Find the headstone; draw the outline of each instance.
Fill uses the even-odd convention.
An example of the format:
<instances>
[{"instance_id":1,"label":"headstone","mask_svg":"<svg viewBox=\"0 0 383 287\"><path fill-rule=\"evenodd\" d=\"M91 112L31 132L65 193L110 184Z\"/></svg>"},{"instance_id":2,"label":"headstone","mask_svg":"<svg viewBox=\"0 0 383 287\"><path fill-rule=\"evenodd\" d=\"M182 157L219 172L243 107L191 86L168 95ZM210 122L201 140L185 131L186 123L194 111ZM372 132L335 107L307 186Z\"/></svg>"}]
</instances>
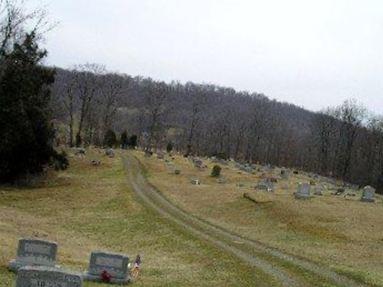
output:
<instances>
[{"instance_id":1,"label":"headstone","mask_svg":"<svg viewBox=\"0 0 383 287\"><path fill-rule=\"evenodd\" d=\"M338 188L336 192L335 191L334 195L342 195L345 191L345 189L343 188Z\"/></svg>"},{"instance_id":2,"label":"headstone","mask_svg":"<svg viewBox=\"0 0 383 287\"><path fill-rule=\"evenodd\" d=\"M99 160L92 160L91 163L92 165L97 166L101 164L101 161Z\"/></svg>"},{"instance_id":3,"label":"headstone","mask_svg":"<svg viewBox=\"0 0 383 287\"><path fill-rule=\"evenodd\" d=\"M22 267L27 266L33 266L35 265L40 266L44 266L55 267L56 262L57 246L55 242L33 239L20 239L18 245L17 256L15 260L10 261L9 265L9 269L15 272Z\"/></svg>"},{"instance_id":4,"label":"headstone","mask_svg":"<svg viewBox=\"0 0 383 287\"><path fill-rule=\"evenodd\" d=\"M366 202L373 202L375 201L374 197L375 193L376 190L372 187L371 186L367 186L363 188L363 193L361 199L361 201Z\"/></svg>"},{"instance_id":5,"label":"headstone","mask_svg":"<svg viewBox=\"0 0 383 287\"><path fill-rule=\"evenodd\" d=\"M157 155L157 159L164 159L165 155L163 152L158 152Z\"/></svg>"},{"instance_id":6,"label":"headstone","mask_svg":"<svg viewBox=\"0 0 383 287\"><path fill-rule=\"evenodd\" d=\"M217 179L217 183L221 184L225 184L227 182L226 178L222 177L220 177Z\"/></svg>"},{"instance_id":7,"label":"headstone","mask_svg":"<svg viewBox=\"0 0 383 287\"><path fill-rule=\"evenodd\" d=\"M181 170L177 169L175 169L174 172L174 174L179 175L181 172Z\"/></svg>"},{"instance_id":8,"label":"headstone","mask_svg":"<svg viewBox=\"0 0 383 287\"><path fill-rule=\"evenodd\" d=\"M281 174L282 179L286 179L285 180L289 178L289 174L288 174L287 170L282 169L280 173L281 173Z\"/></svg>"},{"instance_id":9,"label":"headstone","mask_svg":"<svg viewBox=\"0 0 383 287\"><path fill-rule=\"evenodd\" d=\"M299 183L298 186L297 192L294 194L296 199L309 199L310 197L310 185L307 183Z\"/></svg>"},{"instance_id":10,"label":"headstone","mask_svg":"<svg viewBox=\"0 0 383 287\"><path fill-rule=\"evenodd\" d=\"M314 195L321 196L323 195L323 187L318 185L319 186L315 186L314 189Z\"/></svg>"},{"instance_id":11,"label":"headstone","mask_svg":"<svg viewBox=\"0 0 383 287\"><path fill-rule=\"evenodd\" d=\"M272 192L274 190L274 186L272 182L267 179L265 180L263 180L257 184L255 188L257 189L264 190L269 191L267 192Z\"/></svg>"},{"instance_id":12,"label":"headstone","mask_svg":"<svg viewBox=\"0 0 383 287\"><path fill-rule=\"evenodd\" d=\"M106 155L111 158L113 158L115 155L114 150L111 148L109 148L105 150L105 155Z\"/></svg>"},{"instance_id":13,"label":"headstone","mask_svg":"<svg viewBox=\"0 0 383 287\"><path fill-rule=\"evenodd\" d=\"M101 282L105 282L105 278L109 278L108 281L110 283L122 284L126 284L130 282L130 273L128 268L129 260L128 256L120 254L111 253L96 251L91 253L89 266L88 271L83 276L84 280L91 281ZM109 276L105 276L106 273Z\"/></svg>"},{"instance_id":14,"label":"headstone","mask_svg":"<svg viewBox=\"0 0 383 287\"><path fill-rule=\"evenodd\" d=\"M194 185L200 185L200 181L198 179L194 179L190 181L192 182L191 183Z\"/></svg>"},{"instance_id":15,"label":"headstone","mask_svg":"<svg viewBox=\"0 0 383 287\"><path fill-rule=\"evenodd\" d=\"M81 274L78 274L51 267L39 266L27 266L19 269L16 279L16 287L83 287Z\"/></svg>"},{"instance_id":16,"label":"headstone","mask_svg":"<svg viewBox=\"0 0 383 287\"><path fill-rule=\"evenodd\" d=\"M83 148L75 148L74 151L75 155L84 155L86 154L86 150Z\"/></svg>"}]
</instances>

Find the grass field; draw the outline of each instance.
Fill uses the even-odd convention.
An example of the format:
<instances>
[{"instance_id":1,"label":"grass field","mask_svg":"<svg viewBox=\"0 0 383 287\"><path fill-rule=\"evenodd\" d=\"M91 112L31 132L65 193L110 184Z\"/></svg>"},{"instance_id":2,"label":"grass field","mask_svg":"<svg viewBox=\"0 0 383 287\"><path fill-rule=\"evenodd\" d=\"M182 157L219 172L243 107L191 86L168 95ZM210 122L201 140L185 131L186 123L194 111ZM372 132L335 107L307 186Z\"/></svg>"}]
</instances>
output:
<instances>
[{"instance_id":1,"label":"grass field","mask_svg":"<svg viewBox=\"0 0 383 287\"><path fill-rule=\"evenodd\" d=\"M214 164L208 160L203 160L209 167L203 171L197 170L189 160L180 156L167 157L168 163L155 157L146 158L142 152L134 153L146 167L148 180L159 189L165 196L185 210L214 224L292 254L306 258L321 263L362 282L377 286L383 286L383 202L381 196L377 196L376 203L364 203L359 201L360 191L353 197L334 196L330 190L326 191L323 196L318 196L306 201L295 200L293 194L298 183L311 180L304 172L297 175L292 174L288 180L278 180L274 194L255 191L253 187L262 178L262 171L253 175L242 172L235 168L233 163L223 167L222 173L228 183L221 184L209 175ZM257 196L261 195L271 202L257 204L243 198L244 191ZM201 185L192 185L190 180L196 178L201 181ZM178 167L181 171L180 175L174 175L173 169ZM279 170L277 169L270 175L277 176ZM242 183L243 187L238 187L238 183Z\"/></svg>"},{"instance_id":2,"label":"grass field","mask_svg":"<svg viewBox=\"0 0 383 287\"><path fill-rule=\"evenodd\" d=\"M6 269L9 260L15 257L18 239L22 237L32 237L53 240L59 243L58 263L64 267L78 271L86 270L91 250L106 250L128 254L133 259L138 252L142 255L143 261L142 273L134 286L273 286L273 281L264 274L239 262L236 258L226 254L204 242L190 237L181 229L170 224L164 219L144 208L135 198L128 186L120 157L108 158L96 150L90 150L85 158L71 157L70 161L71 165L67 171L49 174L43 181L31 188L0 187L0 287L8 287L13 285L15 275ZM93 166L89 163L91 159L101 159L101 166ZM85 286L104 286L103 284L85 283Z\"/></svg>"}]
</instances>

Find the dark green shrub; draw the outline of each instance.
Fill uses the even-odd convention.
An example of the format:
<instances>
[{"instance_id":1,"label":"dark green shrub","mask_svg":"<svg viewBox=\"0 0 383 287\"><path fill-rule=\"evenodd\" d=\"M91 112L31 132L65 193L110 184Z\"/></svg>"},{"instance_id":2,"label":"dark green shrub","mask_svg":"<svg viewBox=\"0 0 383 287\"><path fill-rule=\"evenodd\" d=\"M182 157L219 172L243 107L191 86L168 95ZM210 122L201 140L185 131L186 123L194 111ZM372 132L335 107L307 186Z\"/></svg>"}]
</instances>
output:
<instances>
[{"instance_id":1,"label":"dark green shrub","mask_svg":"<svg viewBox=\"0 0 383 287\"><path fill-rule=\"evenodd\" d=\"M221 167L219 165L215 165L212 170L211 175L213 177L219 177L221 172Z\"/></svg>"},{"instance_id":2,"label":"dark green shrub","mask_svg":"<svg viewBox=\"0 0 383 287\"><path fill-rule=\"evenodd\" d=\"M127 132L126 130L122 132L120 138L120 144L122 149L126 149L128 147L128 143L129 141Z\"/></svg>"},{"instance_id":3,"label":"dark green shrub","mask_svg":"<svg viewBox=\"0 0 383 287\"><path fill-rule=\"evenodd\" d=\"M103 143L105 147L107 147L111 148L116 146L117 142L117 138L115 132L113 130L109 129L105 134L104 138L104 142Z\"/></svg>"},{"instance_id":4,"label":"dark green shrub","mask_svg":"<svg viewBox=\"0 0 383 287\"><path fill-rule=\"evenodd\" d=\"M173 145L172 142L169 142L167 145L166 149L169 154L173 149Z\"/></svg>"},{"instance_id":5,"label":"dark green shrub","mask_svg":"<svg viewBox=\"0 0 383 287\"><path fill-rule=\"evenodd\" d=\"M62 151L59 153L55 151L53 157L52 156L53 164L55 170L64 170L68 168L69 164L69 163L66 152L64 151Z\"/></svg>"},{"instance_id":6,"label":"dark green shrub","mask_svg":"<svg viewBox=\"0 0 383 287\"><path fill-rule=\"evenodd\" d=\"M132 135L129 139L128 144L129 148L134 149L137 145L137 135Z\"/></svg>"}]
</instances>

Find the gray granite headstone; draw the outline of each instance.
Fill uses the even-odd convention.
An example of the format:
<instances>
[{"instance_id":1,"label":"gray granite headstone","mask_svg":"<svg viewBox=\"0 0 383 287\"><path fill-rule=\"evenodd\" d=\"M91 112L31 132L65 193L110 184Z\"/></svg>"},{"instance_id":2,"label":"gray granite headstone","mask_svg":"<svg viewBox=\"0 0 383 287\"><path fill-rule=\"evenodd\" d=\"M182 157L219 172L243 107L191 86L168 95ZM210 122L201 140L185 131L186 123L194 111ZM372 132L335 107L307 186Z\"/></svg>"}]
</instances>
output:
<instances>
[{"instance_id":1,"label":"gray granite headstone","mask_svg":"<svg viewBox=\"0 0 383 287\"><path fill-rule=\"evenodd\" d=\"M288 179L289 178L289 174L287 170L282 169L280 173L281 173L281 178L284 179Z\"/></svg>"},{"instance_id":2,"label":"gray granite headstone","mask_svg":"<svg viewBox=\"0 0 383 287\"><path fill-rule=\"evenodd\" d=\"M95 251L91 253L89 267L88 272L83 275L84 280L102 282L102 276L103 272L107 272L111 276L110 283L123 284L129 283L131 279L130 277L130 273L128 269L129 260L128 256L120 254L103 252L99 251Z\"/></svg>"},{"instance_id":3,"label":"gray granite headstone","mask_svg":"<svg viewBox=\"0 0 383 287\"><path fill-rule=\"evenodd\" d=\"M297 192L294 194L296 199L309 199L310 197L310 185L307 183L299 183L298 186Z\"/></svg>"},{"instance_id":4,"label":"gray granite headstone","mask_svg":"<svg viewBox=\"0 0 383 287\"><path fill-rule=\"evenodd\" d=\"M273 181L272 183L269 179L266 179L261 181L256 185L255 189L256 187L256 189L265 190L269 192L272 192L274 190L274 186Z\"/></svg>"},{"instance_id":5,"label":"gray granite headstone","mask_svg":"<svg viewBox=\"0 0 383 287\"><path fill-rule=\"evenodd\" d=\"M46 266L55 267L56 261L57 247L57 243L54 242L35 239L20 239L18 245L17 256L15 260L10 261L9 265L9 269L16 272L20 268L24 266L34 265L41 266Z\"/></svg>"},{"instance_id":6,"label":"gray granite headstone","mask_svg":"<svg viewBox=\"0 0 383 287\"><path fill-rule=\"evenodd\" d=\"M366 202L373 202L375 201L374 197L375 193L375 189L374 188L370 186L367 186L363 188L363 193L361 199L361 201Z\"/></svg>"},{"instance_id":7,"label":"gray granite headstone","mask_svg":"<svg viewBox=\"0 0 383 287\"><path fill-rule=\"evenodd\" d=\"M314 187L314 195L321 196L323 195L323 187L319 185L318 185Z\"/></svg>"},{"instance_id":8,"label":"gray granite headstone","mask_svg":"<svg viewBox=\"0 0 383 287\"><path fill-rule=\"evenodd\" d=\"M16 279L16 287L83 287L81 274L78 274L51 267L39 266L27 266L19 269Z\"/></svg>"}]
</instances>

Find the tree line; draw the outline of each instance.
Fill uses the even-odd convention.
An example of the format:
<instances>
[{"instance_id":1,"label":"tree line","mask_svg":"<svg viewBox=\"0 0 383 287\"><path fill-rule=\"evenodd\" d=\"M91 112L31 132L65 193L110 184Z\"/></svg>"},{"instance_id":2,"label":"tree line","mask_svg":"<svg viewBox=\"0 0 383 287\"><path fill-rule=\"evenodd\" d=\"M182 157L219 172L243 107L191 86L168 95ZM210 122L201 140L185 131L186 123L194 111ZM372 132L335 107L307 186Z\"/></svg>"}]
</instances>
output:
<instances>
[{"instance_id":1,"label":"tree line","mask_svg":"<svg viewBox=\"0 0 383 287\"><path fill-rule=\"evenodd\" d=\"M52 107L60 132L59 142L72 146L89 145L104 146L105 136L112 131L118 135L127 134L136 136L140 146L147 151L163 149L170 143L178 151L186 155L215 155L224 158L232 158L241 162L256 162L301 169L314 172L359 184L370 184L383 189L383 118L370 116L363 107L353 100L348 100L341 105L318 113L311 112L297 106L268 99L265 95L257 93L239 92L233 89L209 84L182 83L176 82L166 83L146 78L108 72L102 65L88 64L75 67L69 70L57 69L56 81L52 89L53 96Z\"/></svg>"}]
</instances>

